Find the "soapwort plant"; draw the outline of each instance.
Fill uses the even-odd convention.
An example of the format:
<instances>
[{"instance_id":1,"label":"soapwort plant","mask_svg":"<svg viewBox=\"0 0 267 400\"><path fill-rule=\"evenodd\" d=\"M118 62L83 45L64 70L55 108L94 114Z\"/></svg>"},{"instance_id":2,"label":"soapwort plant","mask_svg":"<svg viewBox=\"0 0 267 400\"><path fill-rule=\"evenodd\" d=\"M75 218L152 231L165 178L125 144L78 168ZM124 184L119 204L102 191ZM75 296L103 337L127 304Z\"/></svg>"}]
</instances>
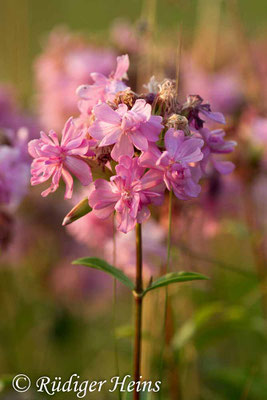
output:
<instances>
[{"instance_id":1,"label":"soapwort plant","mask_svg":"<svg viewBox=\"0 0 267 400\"><path fill-rule=\"evenodd\" d=\"M235 166L229 161L222 160L220 156L232 152L237 143L224 140L225 132L216 125L226 123L222 113L212 111L211 106L198 95L189 95L183 104L179 102L175 82L168 79L158 83L153 76L146 87L146 93L136 94L125 82L129 65L128 55L117 57L117 66L115 72L106 77L100 73L91 73L92 84L80 86L77 90L80 115L77 119L69 118L62 130L61 139L53 129L47 134L41 131L41 138L29 142L29 152L33 159L31 170L31 182L33 186L51 180L50 186L41 193L44 197L58 189L61 177L66 186L65 199L71 199L73 192L73 175L84 186L88 187L88 195L69 212L63 221L63 225L69 224L91 212L101 220L114 215L116 230L126 233L136 229L136 265L135 282L119 269L103 260L96 258L82 258L74 261L74 264L82 265L106 272L122 283L132 292L135 302L134 375L134 381L139 382L141 374L142 308L144 299L147 293L172 284L188 281L206 279L202 274L191 272L169 272L155 280L151 277L149 284L144 286L143 275L142 248L142 225L151 215L150 206L159 207L163 204L165 193L169 191L169 210L168 265L170 260L171 210L173 196L182 201L198 197L201 191L200 179L208 179L213 169L222 174L229 174ZM140 393L135 386L133 400L140 400Z\"/></svg>"}]
</instances>

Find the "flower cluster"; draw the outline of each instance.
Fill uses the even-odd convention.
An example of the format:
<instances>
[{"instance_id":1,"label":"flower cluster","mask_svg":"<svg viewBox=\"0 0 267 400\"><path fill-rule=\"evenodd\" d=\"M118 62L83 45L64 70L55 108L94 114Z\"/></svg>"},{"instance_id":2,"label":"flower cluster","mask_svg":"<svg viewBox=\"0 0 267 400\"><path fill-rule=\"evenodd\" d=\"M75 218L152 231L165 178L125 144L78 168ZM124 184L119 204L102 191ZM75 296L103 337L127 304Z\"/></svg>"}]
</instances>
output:
<instances>
[{"instance_id":1,"label":"flower cluster","mask_svg":"<svg viewBox=\"0 0 267 400\"><path fill-rule=\"evenodd\" d=\"M220 129L211 130L210 124L225 123L222 113L212 111L210 105L197 95L189 96L184 104L179 104L174 82L167 80L157 84L154 77L147 86L149 92L141 95L134 93L124 82L129 66L129 57L125 55L117 58L117 69L107 77L99 73L91 74L92 84L80 86L76 91L80 99L78 106L81 111L80 117L76 119L69 118L63 130L61 141L53 130L47 135L41 132L41 138L29 142L29 151L34 160L32 164L32 184L36 185L52 178L51 186L41 194L44 196L57 190L61 176L66 184L65 198L71 198L73 190L73 173L84 186L91 185L88 189L88 200L93 213L103 220L115 212L118 230L125 233L133 229L136 223L142 223L150 217L149 205L159 205L163 203L165 190L172 191L179 200L186 200L197 197L201 190L199 182L202 177L207 176L212 168L223 174L230 172L234 166L228 161L217 160L216 155L229 153L233 151L236 142L224 140L224 131Z\"/></svg>"}]
</instances>

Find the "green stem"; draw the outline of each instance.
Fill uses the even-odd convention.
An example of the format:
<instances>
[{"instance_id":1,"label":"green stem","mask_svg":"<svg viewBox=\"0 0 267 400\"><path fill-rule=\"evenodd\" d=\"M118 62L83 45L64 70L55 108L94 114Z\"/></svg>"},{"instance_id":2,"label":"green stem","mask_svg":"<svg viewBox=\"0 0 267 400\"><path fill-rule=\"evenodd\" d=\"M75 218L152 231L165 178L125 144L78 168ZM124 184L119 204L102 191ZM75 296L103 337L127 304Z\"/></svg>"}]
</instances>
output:
<instances>
[{"instance_id":1,"label":"green stem","mask_svg":"<svg viewBox=\"0 0 267 400\"><path fill-rule=\"evenodd\" d=\"M165 274L169 272L170 265L171 251L171 238L172 216L172 207L173 193L172 189L169 193L169 199L168 220L168 226L167 247L167 255L166 266L164 271L164 275ZM168 286L166 286L165 291L164 313L163 322L163 341L160 356L159 380L162 382L163 374L163 362L164 356L163 358L165 348L166 328L168 309ZM161 399L161 390L159 393L159 399Z\"/></svg>"},{"instance_id":2,"label":"green stem","mask_svg":"<svg viewBox=\"0 0 267 400\"><path fill-rule=\"evenodd\" d=\"M172 205L173 195L173 191L171 190L169 194L169 209L168 224L168 228L167 247L167 256L166 271L164 272L168 273L169 271L170 264L171 250L171 237L172 219Z\"/></svg>"},{"instance_id":3,"label":"green stem","mask_svg":"<svg viewBox=\"0 0 267 400\"><path fill-rule=\"evenodd\" d=\"M118 347L116 335L116 319L117 299L117 281L115 277L113 280L113 330L114 350L115 371L115 372L117 376L120 376L119 362L118 351ZM116 234L115 217L115 213L113 216L113 265L116 266ZM120 391L118 391L118 399L121 400L122 396Z\"/></svg>"},{"instance_id":4,"label":"green stem","mask_svg":"<svg viewBox=\"0 0 267 400\"><path fill-rule=\"evenodd\" d=\"M141 224L137 224L136 227L136 275L135 298L135 328L134 351L134 381L137 382L140 380L141 370L141 352L142 330L142 306L143 296L142 267L142 235ZM140 400L140 392L137 392L135 385L134 400Z\"/></svg>"}]
</instances>

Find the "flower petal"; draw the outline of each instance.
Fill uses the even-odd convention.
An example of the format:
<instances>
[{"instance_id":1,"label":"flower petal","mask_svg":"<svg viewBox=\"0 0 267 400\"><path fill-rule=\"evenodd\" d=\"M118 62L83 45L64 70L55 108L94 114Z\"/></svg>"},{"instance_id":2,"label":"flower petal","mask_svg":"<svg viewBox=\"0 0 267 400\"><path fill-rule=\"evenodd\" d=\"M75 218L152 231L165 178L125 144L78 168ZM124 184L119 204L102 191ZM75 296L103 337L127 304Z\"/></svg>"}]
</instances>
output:
<instances>
[{"instance_id":1,"label":"flower petal","mask_svg":"<svg viewBox=\"0 0 267 400\"><path fill-rule=\"evenodd\" d=\"M89 185L92 181L92 176L90 168L88 164L84 161L74 156L66 156L66 158L64 162L64 166L73 174L79 179L81 183L85 186Z\"/></svg>"},{"instance_id":2,"label":"flower petal","mask_svg":"<svg viewBox=\"0 0 267 400\"><path fill-rule=\"evenodd\" d=\"M132 157L134 153L134 149L132 144L127 134L121 134L121 135L118 142L116 143L111 152L111 157L116 161L118 160L120 156L125 155L129 156L130 158Z\"/></svg>"},{"instance_id":3,"label":"flower petal","mask_svg":"<svg viewBox=\"0 0 267 400\"><path fill-rule=\"evenodd\" d=\"M114 79L119 80L123 79L128 71L130 62L129 61L129 57L126 53L126 55L124 55L117 57L117 66L116 70L114 74Z\"/></svg>"}]
</instances>

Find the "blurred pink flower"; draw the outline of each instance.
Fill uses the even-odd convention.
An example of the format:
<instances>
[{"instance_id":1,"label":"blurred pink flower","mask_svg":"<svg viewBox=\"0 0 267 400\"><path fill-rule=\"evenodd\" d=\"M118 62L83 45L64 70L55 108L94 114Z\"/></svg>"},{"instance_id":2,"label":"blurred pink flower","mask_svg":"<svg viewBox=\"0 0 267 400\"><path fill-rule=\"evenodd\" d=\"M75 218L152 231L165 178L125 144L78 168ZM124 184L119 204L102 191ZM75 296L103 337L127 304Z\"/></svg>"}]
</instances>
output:
<instances>
[{"instance_id":1,"label":"blurred pink flower","mask_svg":"<svg viewBox=\"0 0 267 400\"><path fill-rule=\"evenodd\" d=\"M116 45L121 49L133 53L137 52L141 45L140 41L138 39L137 33L133 26L132 26L131 22L123 19L119 19L115 20L111 27L111 36Z\"/></svg>"},{"instance_id":2,"label":"blurred pink flower","mask_svg":"<svg viewBox=\"0 0 267 400\"><path fill-rule=\"evenodd\" d=\"M38 124L34 117L27 115L18 105L16 99L16 92L14 88L10 86L4 85L0 85L0 130L3 130L4 134L10 141L12 146L14 145L13 140L16 140L16 132L21 128L25 128L29 137L34 138L39 129Z\"/></svg>"},{"instance_id":3,"label":"blurred pink flower","mask_svg":"<svg viewBox=\"0 0 267 400\"><path fill-rule=\"evenodd\" d=\"M83 131L77 131L71 117L66 123L62 132L62 138L60 144L57 135L54 131L50 131L48 136L43 132L41 132L41 138L33 140L28 145L30 155L34 158L31 169L32 178L30 184L35 185L45 182L52 177L52 182L50 187L41 193L44 197L58 188L61 175L66 185L65 198L71 198L73 190L73 179L69 171L76 176L84 186L89 185L92 180L91 171L89 165L81 157L89 154L89 141L87 140Z\"/></svg>"},{"instance_id":4,"label":"blurred pink flower","mask_svg":"<svg viewBox=\"0 0 267 400\"><path fill-rule=\"evenodd\" d=\"M164 182L168 190L172 190L173 189L175 196L182 200L186 200L192 197L196 197L199 195L201 188L196 182L200 177L195 176L194 173L198 168L196 167L190 168L190 164L202 160L203 156L201 149L204 143L201 139L194 137L186 137L183 131L177 131L172 128L165 133L165 145L166 149L163 153L155 146L150 146L147 152L145 152L141 155L140 162L142 166L148 167L154 169Z\"/></svg>"},{"instance_id":5,"label":"blurred pink flower","mask_svg":"<svg viewBox=\"0 0 267 400\"><path fill-rule=\"evenodd\" d=\"M126 233L133 229L137 222L141 223L147 220L150 216L150 212L147 206L152 203L159 205L163 202L164 184L161 183L161 178L155 175L154 171L149 171L145 174L145 168L138 166L138 158L131 159L127 156L121 156L116 169L117 175L111 177L110 182L100 179L96 180L94 184L94 189L89 196L89 203L92 208L94 213L100 218L105 219L115 211L118 228L122 232Z\"/></svg>"},{"instance_id":6,"label":"blurred pink flower","mask_svg":"<svg viewBox=\"0 0 267 400\"><path fill-rule=\"evenodd\" d=\"M112 223L111 219L106 220L102 220L98 218L95 214L91 212L66 227L68 233L74 237L77 241L86 245L91 248L92 248L101 252L101 249L99 249L99 243L103 243L112 236Z\"/></svg>"},{"instance_id":7,"label":"blurred pink flower","mask_svg":"<svg viewBox=\"0 0 267 400\"><path fill-rule=\"evenodd\" d=\"M103 220L99 219L94 213L90 212L88 214L67 226L66 227L67 232L72 236L79 242L86 245L90 248L99 251L99 243L103 243L107 240L111 238L113 233L113 227L112 218L107 219ZM93 184L90 184L90 186L82 189L72 197L71 202L73 206L75 205L84 198L90 196L90 191L94 189ZM92 232L94 233L92 236Z\"/></svg>"},{"instance_id":8,"label":"blurred pink flower","mask_svg":"<svg viewBox=\"0 0 267 400\"><path fill-rule=\"evenodd\" d=\"M90 85L93 81L90 74L96 71L105 74L109 74L112 70L116 59L113 51L106 48L97 48L87 43L83 37L71 33L64 29L56 29L49 36L43 52L38 58L35 64L35 73L38 97L39 110L42 126L47 129L52 128L59 131L69 116L77 114L77 97L74 92L78 86L85 83Z\"/></svg>"},{"instance_id":9,"label":"blurred pink flower","mask_svg":"<svg viewBox=\"0 0 267 400\"><path fill-rule=\"evenodd\" d=\"M12 208L16 207L27 192L29 176L30 175L29 166L27 163L22 161L20 152L18 148L14 148L3 144L0 148L0 171L1 169L0 178L0 203L1 205L5 204Z\"/></svg>"},{"instance_id":10,"label":"blurred pink flower","mask_svg":"<svg viewBox=\"0 0 267 400\"><path fill-rule=\"evenodd\" d=\"M146 103L145 100L137 100L132 108L129 111L125 104L120 104L117 110L115 111L106 104L100 104L94 108L94 112L96 119L89 130L90 134L96 139L100 141L99 146L105 146L115 144L113 149L111 155L114 160L118 160L120 156L125 155L132 157L134 153L134 145L138 150L146 151L148 147L148 142L156 142L163 127L162 123L162 117L151 115L151 105Z\"/></svg>"},{"instance_id":11,"label":"blurred pink flower","mask_svg":"<svg viewBox=\"0 0 267 400\"><path fill-rule=\"evenodd\" d=\"M160 271L160 267L165 264L166 259L165 232L162 228L159 223L152 219L151 219L142 225L143 235L143 258L144 278L147 282L152 275L157 276ZM136 269L135 267L136 261L135 234L133 230L125 234L121 232L117 232L116 237L116 266L124 271L128 275L134 278ZM106 259L112 264L113 260L113 239L110 239L104 243L104 251Z\"/></svg>"},{"instance_id":12,"label":"blurred pink flower","mask_svg":"<svg viewBox=\"0 0 267 400\"><path fill-rule=\"evenodd\" d=\"M232 113L241 105L244 100L244 92L240 78L237 71L233 68L223 69L218 72L210 73L199 67L191 60L187 57L182 65L182 78L183 88L185 93L199 93L212 104L214 108L220 109L224 113Z\"/></svg>"},{"instance_id":13,"label":"blurred pink flower","mask_svg":"<svg viewBox=\"0 0 267 400\"><path fill-rule=\"evenodd\" d=\"M94 301L94 307L91 307L91 312L99 312L99 307L106 307L107 300L112 296L112 281L109 276L98 271L94 270L88 270L87 268L80 266L73 267L71 264L73 258L73 254L72 257L62 259L59 263L54 266L49 276L49 282L53 291L55 296L57 296L57 301L63 302L72 307L83 302L87 299L91 302Z\"/></svg>"}]
</instances>

